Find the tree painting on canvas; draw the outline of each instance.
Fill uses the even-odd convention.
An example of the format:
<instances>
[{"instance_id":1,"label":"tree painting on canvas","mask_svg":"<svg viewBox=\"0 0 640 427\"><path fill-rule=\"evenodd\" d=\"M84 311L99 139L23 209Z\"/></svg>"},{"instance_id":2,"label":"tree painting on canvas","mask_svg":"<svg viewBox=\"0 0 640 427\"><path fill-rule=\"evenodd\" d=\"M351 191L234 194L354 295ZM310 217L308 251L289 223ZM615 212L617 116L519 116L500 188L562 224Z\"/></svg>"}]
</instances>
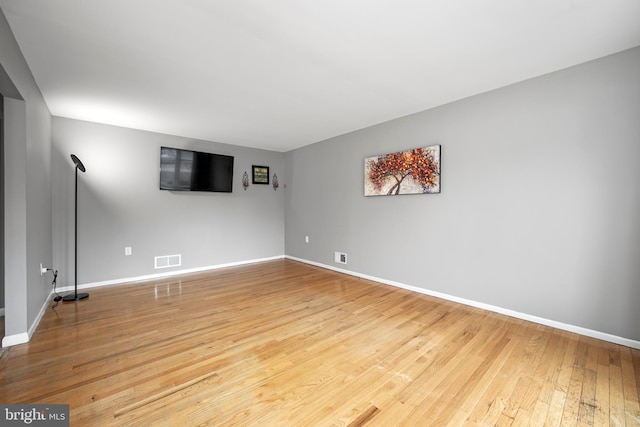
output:
<instances>
[{"instance_id":1,"label":"tree painting on canvas","mask_svg":"<svg viewBox=\"0 0 640 427\"><path fill-rule=\"evenodd\" d=\"M365 158L364 179L364 190L365 196L412 194L440 193L440 145L434 145L405 151L378 156Z\"/></svg>"}]
</instances>

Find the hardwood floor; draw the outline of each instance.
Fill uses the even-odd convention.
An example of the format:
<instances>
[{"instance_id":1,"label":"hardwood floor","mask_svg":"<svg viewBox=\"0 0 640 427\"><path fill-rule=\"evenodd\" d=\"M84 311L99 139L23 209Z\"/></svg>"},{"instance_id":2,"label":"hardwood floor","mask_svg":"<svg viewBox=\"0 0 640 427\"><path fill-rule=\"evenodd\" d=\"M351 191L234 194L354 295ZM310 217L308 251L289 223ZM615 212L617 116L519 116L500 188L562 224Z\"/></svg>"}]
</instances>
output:
<instances>
[{"instance_id":1,"label":"hardwood floor","mask_svg":"<svg viewBox=\"0 0 640 427\"><path fill-rule=\"evenodd\" d=\"M0 403L70 403L72 426L144 425L347 426L525 425L554 426L640 426L640 351L445 301L288 260L281 260L175 278L89 290L89 299L48 309L30 343L9 348L0 359Z\"/></svg>"}]
</instances>

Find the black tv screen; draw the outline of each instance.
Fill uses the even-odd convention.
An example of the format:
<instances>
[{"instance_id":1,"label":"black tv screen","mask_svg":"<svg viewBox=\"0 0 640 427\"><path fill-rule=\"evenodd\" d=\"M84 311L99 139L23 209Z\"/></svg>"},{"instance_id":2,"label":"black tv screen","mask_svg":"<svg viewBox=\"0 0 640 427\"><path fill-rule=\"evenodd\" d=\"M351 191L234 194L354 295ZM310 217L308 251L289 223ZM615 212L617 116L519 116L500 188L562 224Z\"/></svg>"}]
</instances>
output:
<instances>
[{"instance_id":1,"label":"black tv screen","mask_svg":"<svg viewBox=\"0 0 640 427\"><path fill-rule=\"evenodd\" d=\"M234 156L207 153L166 147L161 147L160 166L160 190L223 192L232 192Z\"/></svg>"}]
</instances>

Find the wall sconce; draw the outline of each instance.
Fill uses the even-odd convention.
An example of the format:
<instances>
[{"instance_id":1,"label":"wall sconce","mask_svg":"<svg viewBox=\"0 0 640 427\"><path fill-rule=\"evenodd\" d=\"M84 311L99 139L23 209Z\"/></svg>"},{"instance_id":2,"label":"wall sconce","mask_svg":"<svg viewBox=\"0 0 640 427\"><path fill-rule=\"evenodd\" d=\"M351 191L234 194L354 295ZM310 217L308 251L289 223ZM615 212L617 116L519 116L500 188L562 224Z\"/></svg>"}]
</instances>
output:
<instances>
[{"instance_id":1,"label":"wall sconce","mask_svg":"<svg viewBox=\"0 0 640 427\"><path fill-rule=\"evenodd\" d=\"M249 180L248 173L245 171L242 177L242 185L245 192L249 185Z\"/></svg>"},{"instance_id":2,"label":"wall sconce","mask_svg":"<svg viewBox=\"0 0 640 427\"><path fill-rule=\"evenodd\" d=\"M274 172L273 179L273 188L275 192L279 186L277 175Z\"/></svg>"}]
</instances>

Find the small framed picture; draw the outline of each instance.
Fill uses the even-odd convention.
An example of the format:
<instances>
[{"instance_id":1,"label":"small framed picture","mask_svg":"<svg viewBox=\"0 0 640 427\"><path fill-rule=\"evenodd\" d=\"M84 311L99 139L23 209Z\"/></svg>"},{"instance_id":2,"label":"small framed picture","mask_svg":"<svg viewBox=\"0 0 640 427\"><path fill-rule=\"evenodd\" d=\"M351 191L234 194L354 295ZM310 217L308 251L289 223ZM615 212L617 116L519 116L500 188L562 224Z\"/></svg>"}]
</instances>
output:
<instances>
[{"instance_id":1,"label":"small framed picture","mask_svg":"<svg viewBox=\"0 0 640 427\"><path fill-rule=\"evenodd\" d=\"M253 184L262 184L269 185L269 166L262 166L252 165L252 180Z\"/></svg>"}]
</instances>

